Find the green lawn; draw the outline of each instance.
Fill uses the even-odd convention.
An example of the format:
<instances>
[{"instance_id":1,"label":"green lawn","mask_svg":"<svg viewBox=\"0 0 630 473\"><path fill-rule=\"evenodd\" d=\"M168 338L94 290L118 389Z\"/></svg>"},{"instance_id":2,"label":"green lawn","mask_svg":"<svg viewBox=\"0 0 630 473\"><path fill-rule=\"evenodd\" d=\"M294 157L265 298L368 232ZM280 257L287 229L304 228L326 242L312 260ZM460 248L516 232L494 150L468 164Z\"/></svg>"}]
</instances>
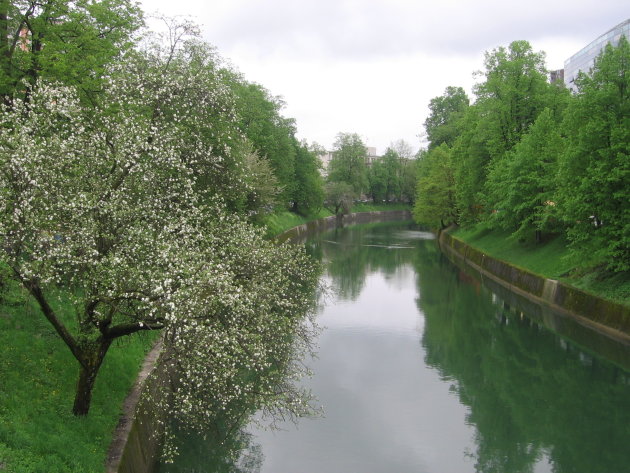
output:
<instances>
[{"instance_id":1,"label":"green lawn","mask_svg":"<svg viewBox=\"0 0 630 473\"><path fill-rule=\"evenodd\" d=\"M510 232L504 231L490 230L481 224L476 226L458 229L452 232L453 235L465 241L472 246L479 249L495 257L549 278L557 279L607 299L630 305L630 273L620 273L614 274L603 271L577 271L569 256L567 248L567 241L561 236L550 237L541 243L536 243L532 240L528 241L519 241L510 236Z\"/></svg>"},{"instance_id":2,"label":"green lawn","mask_svg":"<svg viewBox=\"0 0 630 473\"><path fill-rule=\"evenodd\" d=\"M90 414L85 418L76 418L71 413L78 372L78 364L34 303L17 284L9 281L2 290L0 306L0 471L15 473L80 473L103 472L106 455L124 400L135 380L141 364L155 337L135 337L113 345L106 358L97 379Z\"/></svg>"}]
</instances>

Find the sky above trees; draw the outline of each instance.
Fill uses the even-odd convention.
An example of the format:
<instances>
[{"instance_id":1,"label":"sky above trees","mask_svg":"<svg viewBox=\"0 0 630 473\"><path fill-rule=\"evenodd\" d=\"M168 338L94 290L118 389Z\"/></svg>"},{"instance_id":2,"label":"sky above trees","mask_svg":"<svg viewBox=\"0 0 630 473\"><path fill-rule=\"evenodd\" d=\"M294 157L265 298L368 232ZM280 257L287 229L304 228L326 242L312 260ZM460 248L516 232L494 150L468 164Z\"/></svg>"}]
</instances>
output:
<instances>
[{"instance_id":1,"label":"sky above trees","mask_svg":"<svg viewBox=\"0 0 630 473\"><path fill-rule=\"evenodd\" d=\"M536 51L546 51L548 69L561 69L565 60L596 37L628 18L627 1L559 0L553 2L536 0L521 5L499 0L447 0L439 2L426 2L406 0L272 0L261 2L254 0L183 0L176 2L165 0L140 0L144 10L149 14L158 11L167 15L187 15L201 25L203 36L252 81L260 83L286 101L285 115L297 119L298 136L331 148L338 132L357 132L368 146L375 146L381 154L393 140L404 139L417 148L423 144L423 123L428 115L430 98L441 95L447 86L461 86L472 96L473 72L482 69L484 52L520 39L528 40Z\"/></svg>"}]
</instances>

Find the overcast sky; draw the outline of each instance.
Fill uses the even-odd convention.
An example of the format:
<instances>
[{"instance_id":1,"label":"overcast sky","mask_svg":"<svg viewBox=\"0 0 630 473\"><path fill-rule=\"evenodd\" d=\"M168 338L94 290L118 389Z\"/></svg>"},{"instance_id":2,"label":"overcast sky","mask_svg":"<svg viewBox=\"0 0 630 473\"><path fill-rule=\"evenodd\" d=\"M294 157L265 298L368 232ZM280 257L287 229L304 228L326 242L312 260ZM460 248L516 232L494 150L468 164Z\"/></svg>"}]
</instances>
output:
<instances>
[{"instance_id":1,"label":"overcast sky","mask_svg":"<svg viewBox=\"0 0 630 473\"><path fill-rule=\"evenodd\" d=\"M203 36L250 81L258 83L285 100L284 116L297 119L298 137L331 148L338 132L357 132L368 146L375 146L381 154L392 141L403 139L417 149L422 145L421 137L430 99L443 93L447 86L462 86L472 98L473 72L483 69L483 53L516 40L528 40L536 51L546 51L548 69L561 69L565 60L599 35L630 17L629 0L531 0L524 2L505 0L202 0L140 0L145 12L188 16L201 26Z\"/></svg>"}]
</instances>

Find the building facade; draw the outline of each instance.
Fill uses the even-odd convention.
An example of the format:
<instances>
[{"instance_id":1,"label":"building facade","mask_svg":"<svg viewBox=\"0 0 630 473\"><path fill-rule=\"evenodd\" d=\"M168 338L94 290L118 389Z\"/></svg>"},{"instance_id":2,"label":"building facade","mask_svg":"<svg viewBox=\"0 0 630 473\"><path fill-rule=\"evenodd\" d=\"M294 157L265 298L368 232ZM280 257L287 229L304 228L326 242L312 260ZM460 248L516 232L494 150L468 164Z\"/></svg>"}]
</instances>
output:
<instances>
[{"instance_id":1,"label":"building facade","mask_svg":"<svg viewBox=\"0 0 630 473\"><path fill-rule=\"evenodd\" d=\"M627 19L597 38L588 45L565 61L564 66L564 81L566 86L572 90L576 90L575 79L580 71L587 73L593 66L596 59L609 42L615 47L619 42L622 35L630 40L630 19Z\"/></svg>"}]
</instances>

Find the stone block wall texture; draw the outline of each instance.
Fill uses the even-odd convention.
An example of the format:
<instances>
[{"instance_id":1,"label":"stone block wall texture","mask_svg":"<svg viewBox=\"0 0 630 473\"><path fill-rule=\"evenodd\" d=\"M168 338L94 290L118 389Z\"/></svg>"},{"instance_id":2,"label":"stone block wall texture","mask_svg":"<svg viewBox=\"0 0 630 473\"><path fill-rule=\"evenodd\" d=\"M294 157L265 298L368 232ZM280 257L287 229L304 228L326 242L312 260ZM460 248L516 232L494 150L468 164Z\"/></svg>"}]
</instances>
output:
<instances>
[{"instance_id":1,"label":"stone block wall texture","mask_svg":"<svg viewBox=\"0 0 630 473\"><path fill-rule=\"evenodd\" d=\"M496 281L509 289L532 299L537 302L546 304L557 310L561 310L583 321L588 321L617 338L630 340L630 307L603 299L558 281L545 278L541 276L487 255L477 249L473 248L446 232L441 232L438 240L442 251L453 263L462 262L483 275L492 277Z\"/></svg>"}]
</instances>

